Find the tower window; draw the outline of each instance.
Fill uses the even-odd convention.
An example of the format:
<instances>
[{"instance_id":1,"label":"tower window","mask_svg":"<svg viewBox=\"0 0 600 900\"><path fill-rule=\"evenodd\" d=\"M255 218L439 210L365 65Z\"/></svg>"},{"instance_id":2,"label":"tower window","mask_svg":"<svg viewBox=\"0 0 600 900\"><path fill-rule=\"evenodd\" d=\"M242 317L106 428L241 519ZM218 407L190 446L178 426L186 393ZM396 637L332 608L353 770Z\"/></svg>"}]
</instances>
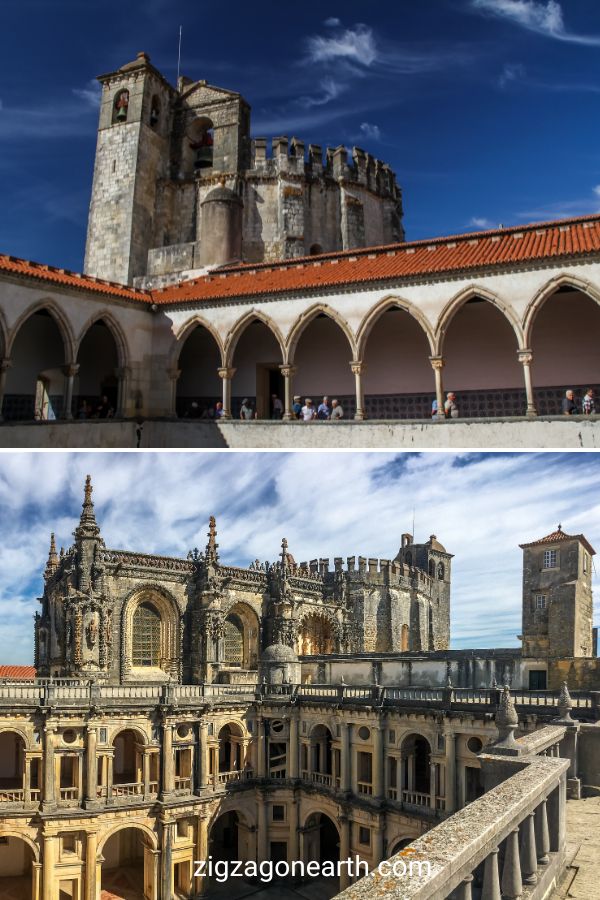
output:
<instances>
[{"instance_id":1,"label":"tower window","mask_svg":"<svg viewBox=\"0 0 600 900\"><path fill-rule=\"evenodd\" d=\"M546 609L547 601L546 595L540 594L535 595L535 609L542 610Z\"/></svg>"},{"instance_id":2,"label":"tower window","mask_svg":"<svg viewBox=\"0 0 600 900\"><path fill-rule=\"evenodd\" d=\"M160 662L161 619L158 613L150 603L141 603L134 613L132 631L133 635L132 644L132 665L142 667L159 666Z\"/></svg>"},{"instance_id":3,"label":"tower window","mask_svg":"<svg viewBox=\"0 0 600 900\"><path fill-rule=\"evenodd\" d=\"M440 562L438 565L437 572L437 576L439 580L444 580L445 574L445 569L444 564Z\"/></svg>"},{"instance_id":4,"label":"tower window","mask_svg":"<svg viewBox=\"0 0 600 900\"><path fill-rule=\"evenodd\" d=\"M242 666L243 660L243 634L242 630L236 621L232 617L225 620L224 641L224 654L226 663L231 666Z\"/></svg>"},{"instance_id":5,"label":"tower window","mask_svg":"<svg viewBox=\"0 0 600 900\"><path fill-rule=\"evenodd\" d=\"M556 550L545 550L544 553L543 566L545 569L557 567L557 559L558 555Z\"/></svg>"},{"instance_id":6,"label":"tower window","mask_svg":"<svg viewBox=\"0 0 600 900\"><path fill-rule=\"evenodd\" d=\"M154 128L158 124L160 116L160 103L158 98L155 94L152 98L150 112L150 126Z\"/></svg>"},{"instance_id":7,"label":"tower window","mask_svg":"<svg viewBox=\"0 0 600 900\"><path fill-rule=\"evenodd\" d=\"M583 572L586 573L588 572L588 568L589 560L588 554L584 552L583 557Z\"/></svg>"}]
</instances>

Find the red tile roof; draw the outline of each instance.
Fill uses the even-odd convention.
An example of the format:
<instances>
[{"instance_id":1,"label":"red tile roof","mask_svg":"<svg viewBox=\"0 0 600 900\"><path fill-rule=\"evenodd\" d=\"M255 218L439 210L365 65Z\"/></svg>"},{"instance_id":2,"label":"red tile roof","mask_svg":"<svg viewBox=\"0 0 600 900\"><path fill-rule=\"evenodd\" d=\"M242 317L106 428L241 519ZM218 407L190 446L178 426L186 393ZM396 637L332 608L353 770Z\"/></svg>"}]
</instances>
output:
<instances>
[{"instance_id":1,"label":"red tile roof","mask_svg":"<svg viewBox=\"0 0 600 900\"><path fill-rule=\"evenodd\" d=\"M150 295L147 291L140 291L133 288L94 277L71 272L71 271L10 256L0 254L0 273L6 272L12 275L27 277L63 286L76 288L123 298L147 302L152 302Z\"/></svg>"},{"instance_id":2,"label":"red tile roof","mask_svg":"<svg viewBox=\"0 0 600 900\"><path fill-rule=\"evenodd\" d=\"M574 535L570 535L563 532L561 526L559 525L556 531L538 540L528 543L519 545L522 549L545 544L553 544L568 541L579 540L586 548L591 555L595 555L595 551L588 542L584 535L580 534Z\"/></svg>"},{"instance_id":3,"label":"red tile roof","mask_svg":"<svg viewBox=\"0 0 600 900\"><path fill-rule=\"evenodd\" d=\"M96 278L0 254L0 274L4 271L13 275L34 278L57 284L150 304L154 303L162 305L276 294L407 279L555 259L600 254L600 215L589 216L513 227L333 253L271 263L249 264L222 268L196 279L153 291L144 291Z\"/></svg>"},{"instance_id":4,"label":"red tile roof","mask_svg":"<svg viewBox=\"0 0 600 900\"><path fill-rule=\"evenodd\" d=\"M25 680L29 680L36 677L36 671L34 666L12 665L0 665L0 679Z\"/></svg>"},{"instance_id":5,"label":"red tile roof","mask_svg":"<svg viewBox=\"0 0 600 900\"><path fill-rule=\"evenodd\" d=\"M225 298L275 294L280 292L313 290L321 288L409 278L561 257L600 253L600 215L582 218L481 232L315 256L273 263L229 267L199 278L152 292L152 300L158 304L170 304L195 300L206 301Z\"/></svg>"}]
</instances>

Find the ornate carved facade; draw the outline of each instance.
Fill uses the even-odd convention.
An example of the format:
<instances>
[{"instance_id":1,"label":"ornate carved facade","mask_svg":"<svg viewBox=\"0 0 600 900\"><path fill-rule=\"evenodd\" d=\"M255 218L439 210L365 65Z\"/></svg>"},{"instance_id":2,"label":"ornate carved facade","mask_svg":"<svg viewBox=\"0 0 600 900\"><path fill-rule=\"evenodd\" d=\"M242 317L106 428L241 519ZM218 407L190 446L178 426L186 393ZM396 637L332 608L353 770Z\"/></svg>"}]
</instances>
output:
<instances>
[{"instance_id":1,"label":"ornate carved facade","mask_svg":"<svg viewBox=\"0 0 600 900\"><path fill-rule=\"evenodd\" d=\"M184 560L107 549L94 515L91 481L87 477L81 521L74 533L74 545L57 553L53 536L44 577L45 581L41 612L36 617L36 664L40 675L83 677L115 684L133 681L173 681L191 683L244 680L257 671L261 652L269 645L285 645L300 655L447 649L449 640L450 556L433 535L426 544L414 545L410 535L403 535L402 546L395 561L350 557L344 567L341 557L335 559L332 571L328 559L297 564L284 541L277 563L254 561L247 569L224 565L219 558L215 520L211 517L206 550L193 549Z\"/></svg>"}]
</instances>

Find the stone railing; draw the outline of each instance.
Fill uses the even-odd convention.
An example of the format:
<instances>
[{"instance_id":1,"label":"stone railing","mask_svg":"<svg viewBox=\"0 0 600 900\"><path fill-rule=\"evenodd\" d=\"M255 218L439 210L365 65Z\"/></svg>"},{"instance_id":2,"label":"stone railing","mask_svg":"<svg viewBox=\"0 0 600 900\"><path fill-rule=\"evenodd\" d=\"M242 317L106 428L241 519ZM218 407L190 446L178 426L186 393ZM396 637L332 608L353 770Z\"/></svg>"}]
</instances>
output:
<instances>
[{"instance_id":1,"label":"stone railing","mask_svg":"<svg viewBox=\"0 0 600 900\"><path fill-rule=\"evenodd\" d=\"M444 900L450 896L468 898L475 895L484 900L497 900L501 897L521 897L525 885L529 900L546 897L560 877L566 862L565 816L567 760L537 755L519 756L519 761L491 753L485 755L483 763L485 774L502 781L481 797L447 819L384 863L369 877L355 883L340 894L346 900L362 900L371 896L400 900ZM556 734L546 736L551 742L556 740Z\"/></svg>"}]
</instances>

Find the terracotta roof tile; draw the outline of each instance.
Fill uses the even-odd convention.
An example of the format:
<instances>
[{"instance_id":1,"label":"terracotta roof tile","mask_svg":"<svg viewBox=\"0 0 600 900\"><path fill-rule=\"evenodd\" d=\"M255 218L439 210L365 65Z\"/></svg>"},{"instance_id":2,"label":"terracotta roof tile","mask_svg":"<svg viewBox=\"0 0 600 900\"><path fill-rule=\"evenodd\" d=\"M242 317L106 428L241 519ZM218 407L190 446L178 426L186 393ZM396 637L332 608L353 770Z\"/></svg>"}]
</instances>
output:
<instances>
[{"instance_id":1,"label":"terracotta roof tile","mask_svg":"<svg viewBox=\"0 0 600 900\"><path fill-rule=\"evenodd\" d=\"M0 678L7 678L17 680L29 680L36 677L36 671L34 666L12 665L0 665Z\"/></svg>"},{"instance_id":2,"label":"terracotta roof tile","mask_svg":"<svg viewBox=\"0 0 600 900\"><path fill-rule=\"evenodd\" d=\"M158 304L171 304L311 290L327 287L364 284L380 281L427 276L499 265L516 264L584 253L600 253L600 215L433 239L290 260L230 267L193 280L152 292L152 300Z\"/></svg>"},{"instance_id":3,"label":"terracotta roof tile","mask_svg":"<svg viewBox=\"0 0 600 900\"><path fill-rule=\"evenodd\" d=\"M93 277L72 272L68 270L38 263L6 255L0 254L0 273L5 272L14 275L32 278L66 287L73 287L107 295L151 303L152 299L148 292L136 290L131 287Z\"/></svg>"},{"instance_id":4,"label":"terracotta roof tile","mask_svg":"<svg viewBox=\"0 0 600 900\"><path fill-rule=\"evenodd\" d=\"M561 542L577 540L583 544L591 555L595 555L595 551L588 542L584 535L580 534L574 535L570 535L563 532L560 524L556 531L538 540L528 543L518 545L523 549L539 545L560 543Z\"/></svg>"}]
</instances>

